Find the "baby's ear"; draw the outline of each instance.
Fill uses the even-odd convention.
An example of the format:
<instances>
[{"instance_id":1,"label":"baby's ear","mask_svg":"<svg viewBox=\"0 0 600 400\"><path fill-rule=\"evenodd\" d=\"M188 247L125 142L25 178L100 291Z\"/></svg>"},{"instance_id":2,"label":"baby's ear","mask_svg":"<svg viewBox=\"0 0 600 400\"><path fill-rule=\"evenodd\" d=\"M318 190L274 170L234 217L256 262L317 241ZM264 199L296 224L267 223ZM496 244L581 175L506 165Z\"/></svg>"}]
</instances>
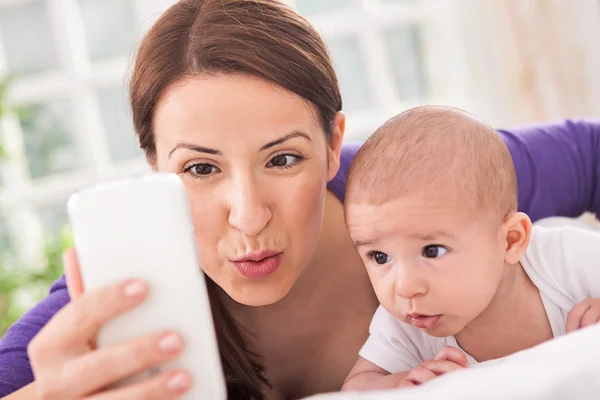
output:
<instances>
[{"instance_id":1,"label":"baby's ear","mask_svg":"<svg viewBox=\"0 0 600 400\"><path fill-rule=\"evenodd\" d=\"M532 225L530 218L525 213L519 212L509 215L503 224L502 230L506 245L505 252L505 262L510 265L514 265L519 263L526 250L530 240Z\"/></svg>"}]
</instances>

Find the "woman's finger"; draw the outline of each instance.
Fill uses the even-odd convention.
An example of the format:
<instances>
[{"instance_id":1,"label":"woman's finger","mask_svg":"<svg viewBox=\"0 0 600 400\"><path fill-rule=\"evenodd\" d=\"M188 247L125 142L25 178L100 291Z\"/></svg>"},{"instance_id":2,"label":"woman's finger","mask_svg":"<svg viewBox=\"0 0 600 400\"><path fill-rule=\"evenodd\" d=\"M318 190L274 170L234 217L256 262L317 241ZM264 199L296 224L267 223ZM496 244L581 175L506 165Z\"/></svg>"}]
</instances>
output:
<instances>
[{"instance_id":1,"label":"woman's finger","mask_svg":"<svg viewBox=\"0 0 600 400\"><path fill-rule=\"evenodd\" d=\"M76 301L72 302L59 311L31 342L30 347L31 354L42 359L51 359L55 356L64 358L85 353L90 350L89 344L97 335L100 328L112 319L140 304L145 298L147 294L147 286L140 281L133 280L110 285L84 294Z\"/></svg>"},{"instance_id":2,"label":"woman's finger","mask_svg":"<svg viewBox=\"0 0 600 400\"><path fill-rule=\"evenodd\" d=\"M112 346L92 351L65 365L64 374L69 377L68 386L68 393L72 393L77 398L86 396L112 384L122 380L148 368L156 366L175 358L182 351L184 344L182 338L173 332L165 332L134 339Z\"/></svg>"},{"instance_id":3,"label":"woman's finger","mask_svg":"<svg viewBox=\"0 0 600 400\"><path fill-rule=\"evenodd\" d=\"M81 273L75 249L74 248L70 248L63 253L62 257L63 263L66 278L68 293L72 301L80 297L84 290L81 275Z\"/></svg>"},{"instance_id":4,"label":"woman's finger","mask_svg":"<svg viewBox=\"0 0 600 400\"><path fill-rule=\"evenodd\" d=\"M103 392L87 398L89 400L121 400L142 399L149 400L176 399L189 390L192 384L191 379L188 374L182 371L174 371L158 375L144 382L136 383L126 387Z\"/></svg>"}]
</instances>

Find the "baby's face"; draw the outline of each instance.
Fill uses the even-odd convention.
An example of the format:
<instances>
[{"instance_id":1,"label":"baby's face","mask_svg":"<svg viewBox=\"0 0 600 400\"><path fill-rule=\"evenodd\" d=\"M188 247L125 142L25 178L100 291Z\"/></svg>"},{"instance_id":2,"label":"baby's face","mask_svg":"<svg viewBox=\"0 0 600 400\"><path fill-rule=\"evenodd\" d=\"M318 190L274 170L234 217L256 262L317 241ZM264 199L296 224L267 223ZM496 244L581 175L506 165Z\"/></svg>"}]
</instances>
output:
<instances>
[{"instance_id":1,"label":"baby's face","mask_svg":"<svg viewBox=\"0 0 600 400\"><path fill-rule=\"evenodd\" d=\"M504 268L504 250L500 223L495 226L478 222L462 205L442 200L433 200L427 196L416 196L411 198L402 198L377 206L358 204L347 204L346 215L350 234L363 260L380 303L392 315L404 322L414 325L431 335L440 337L455 335L485 310L492 300L500 284Z\"/></svg>"}]
</instances>

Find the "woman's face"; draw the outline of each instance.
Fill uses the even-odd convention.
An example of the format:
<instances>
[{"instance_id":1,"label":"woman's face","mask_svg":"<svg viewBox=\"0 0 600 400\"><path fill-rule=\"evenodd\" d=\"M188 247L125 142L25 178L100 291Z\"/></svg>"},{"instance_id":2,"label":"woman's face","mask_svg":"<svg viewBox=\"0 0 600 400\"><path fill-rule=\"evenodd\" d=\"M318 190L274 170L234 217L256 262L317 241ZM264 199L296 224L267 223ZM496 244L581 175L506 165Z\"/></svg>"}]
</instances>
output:
<instances>
[{"instance_id":1,"label":"woman's face","mask_svg":"<svg viewBox=\"0 0 600 400\"><path fill-rule=\"evenodd\" d=\"M300 97L264 80L242 75L218 75L189 78L168 90L158 104L154 119L157 155L155 169L178 173L185 184L193 218L200 262L205 273L239 303L256 306L277 302L289 292L312 258L320 239L327 182L337 173L345 117L340 113L336 116L333 138L328 142L322 130L316 109Z\"/></svg>"}]
</instances>

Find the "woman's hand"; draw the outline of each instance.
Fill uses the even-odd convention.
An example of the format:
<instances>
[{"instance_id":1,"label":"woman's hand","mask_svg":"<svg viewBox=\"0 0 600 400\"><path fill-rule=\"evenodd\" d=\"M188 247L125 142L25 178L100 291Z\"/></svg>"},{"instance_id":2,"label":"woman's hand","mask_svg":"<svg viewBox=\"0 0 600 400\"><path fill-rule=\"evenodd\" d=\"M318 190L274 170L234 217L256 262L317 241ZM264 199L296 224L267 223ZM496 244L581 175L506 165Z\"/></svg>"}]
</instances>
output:
<instances>
[{"instance_id":1,"label":"woman's hand","mask_svg":"<svg viewBox=\"0 0 600 400\"><path fill-rule=\"evenodd\" d=\"M445 346L433 360L429 360L422 363L410 371L399 383L399 387L408 387L420 385L439 376L456 370L466 368L469 366L468 361L464 353L455 347Z\"/></svg>"},{"instance_id":2,"label":"woman's hand","mask_svg":"<svg viewBox=\"0 0 600 400\"><path fill-rule=\"evenodd\" d=\"M147 295L147 287L141 281L127 281L84 293L77 260L74 250L65 253L64 260L69 291L72 301L53 317L49 322L31 342L28 351L36 382L37 400L51 400L88 399L93 400L176 399L190 387L190 377L183 371L172 371L160 374L145 381L120 388L103 390L111 385L138 372L178 357L183 347L183 342L180 336L172 332L161 332L101 349L95 348L95 339L102 326L115 317L141 304Z\"/></svg>"}]
</instances>

